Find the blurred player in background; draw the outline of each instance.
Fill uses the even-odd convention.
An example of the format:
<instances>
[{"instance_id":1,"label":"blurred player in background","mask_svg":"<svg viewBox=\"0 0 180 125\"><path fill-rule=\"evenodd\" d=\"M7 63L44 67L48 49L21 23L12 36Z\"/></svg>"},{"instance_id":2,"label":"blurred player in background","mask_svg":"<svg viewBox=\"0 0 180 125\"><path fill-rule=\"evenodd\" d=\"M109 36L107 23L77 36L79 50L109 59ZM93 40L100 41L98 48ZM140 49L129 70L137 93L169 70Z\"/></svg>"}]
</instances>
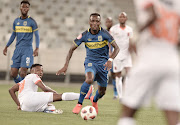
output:
<instances>
[{"instance_id":1,"label":"blurred player in background","mask_svg":"<svg viewBox=\"0 0 180 125\"><path fill-rule=\"evenodd\" d=\"M120 51L116 57L113 61L113 70L115 74L116 78L116 86L118 94L119 99L123 98L122 97L123 91L122 93L123 80L122 72L123 68L126 72L126 74L127 74L129 70L132 65L132 61L131 56L129 51L129 47L131 40L131 39L133 36L133 31L131 27L127 25L126 24L127 18L127 14L125 12L121 12L119 15L119 23L110 28L110 32L113 37L115 40L120 49ZM124 79L127 80L127 75L126 75Z\"/></svg>"},{"instance_id":2,"label":"blurred player in background","mask_svg":"<svg viewBox=\"0 0 180 125\"><path fill-rule=\"evenodd\" d=\"M81 111L83 101L88 91L90 86L93 82L93 81L97 81L98 85L98 89L95 96L91 96L90 101L91 99L92 104L95 108L98 114L98 106L97 101L105 95L106 87L107 87L108 75L108 70L110 70L112 66L112 62L113 60L116 56L119 51L119 49L116 43L113 38L108 32L109 31L105 30L101 27L100 26L101 22L101 18L99 14L97 13L92 13L89 18L90 29L87 30L78 36L74 41L74 43L70 49L68 54L66 58L66 61L63 68L59 70L56 74L59 75L62 73L66 73L68 66L69 62L74 51L80 44L84 42L85 43L86 51L86 58L84 63L85 69L85 80L80 90L80 96L78 102L78 103L73 110L73 113L77 114ZM114 48L114 50L112 54L109 59L109 50L108 43L111 43Z\"/></svg>"},{"instance_id":3,"label":"blurred player in background","mask_svg":"<svg viewBox=\"0 0 180 125\"><path fill-rule=\"evenodd\" d=\"M9 91L10 94L13 99L17 105L19 110L34 112L41 112L54 113L61 114L62 112L61 110L57 110L56 111L55 106L51 105L53 104L49 105L50 102L61 101L68 101L75 100L79 99L80 94L78 93L69 92L61 94L59 94L54 90L44 84L41 79L43 76L43 68L41 64L33 64L30 69L31 74L27 75L23 80L12 87ZM38 91L38 87L45 92L36 92ZM88 95L91 95L92 91L92 87L88 93ZM15 93L18 91L18 99Z\"/></svg>"},{"instance_id":4,"label":"blurred player in background","mask_svg":"<svg viewBox=\"0 0 180 125\"><path fill-rule=\"evenodd\" d=\"M117 99L118 96L116 87L115 74L113 71L113 65L110 71L111 73L113 87L114 93L113 99ZM113 26L113 22L112 17L108 17L107 19L106 17L106 21L105 24L108 32L109 30L110 32L110 28ZM109 44L109 55L111 56L113 49L114 48L110 45L112 44Z\"/></svg>"},{"instance_id":5,"label":"blurred player in background","mask_svg":"<svg viewBox=\"0 0 180 125\"><path fill-rule=\"evenodd\" d=\"M29 16L28 17L28 12L30 7L30 3L29 2L24 0L20 4L21 17L16 18L13 24L13 32L6 46L3 51L4 56L5 55L7 54L7 50L8 48L14 40L16 37L17 43L16 41L16 46L12 59L13 63L11 66L11 75L14 79L15 83L17 83L21 81L27 74L28 67L29 69L33 63L33 56L38 56L39 44L39 40L40 42L39 36L38 27L35 20ZM33 43L33 32L34 32L36 39L36 48L33 53L32 41ZM20 75L19 72L19 67L20 69Z\"/></svg>"},{"instance_id":6,"label":"blurred player in background","mask_svg":"<svg viewBox=\"0 0 180 125\"><path fill-rule=\"evenodd\" d=\"M125 86L125 93L122 101L123 105L121 118L118 122L118 125L135 125L135 121L133 118L137 110L146 102L146 103L151 100L151 97L154 97L157 104L160 109L163 110L167 119L168 125L177 125L179 120L180 102L180 84L179 63L177 47L178 41L178 31L180 27L180 0L134 0L136 7L137 14L139 27L140 31L140 40L142 43L138 50L138 56L137 63L131 71L129 75L130 77L128 81Z\"/></svg>"}]
</instances>

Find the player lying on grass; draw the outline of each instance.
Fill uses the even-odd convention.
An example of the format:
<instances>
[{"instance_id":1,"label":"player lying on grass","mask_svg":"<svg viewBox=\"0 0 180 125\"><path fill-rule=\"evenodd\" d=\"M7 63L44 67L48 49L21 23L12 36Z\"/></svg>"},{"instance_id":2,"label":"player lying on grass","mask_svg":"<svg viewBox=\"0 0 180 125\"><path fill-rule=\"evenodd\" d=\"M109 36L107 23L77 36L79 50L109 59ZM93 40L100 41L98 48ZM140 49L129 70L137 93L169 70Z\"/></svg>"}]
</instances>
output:
<instances>
[{"instance_id":1,"label":"player lying on grass","mask_svg":"<svg viewBox=\"0 0 180 125\"><path fill-rule=\"evenodd\" d=\"M24 80L23 80L15 85L11 88L10 87L9 92L13 100L14 100L18 107L18 110L20 110L32 112L41 112L54 113L61 114L62 112L55 109L55 108L56 107L49 103L57 101L66 101L75 100L79 99L80 94L78 93L69 92L61 94L59 94L54 90L44 84L41 79L43 76L43 68L41 64L33 64L30 69L31 74L27 75ZM91 87L88 94L86 98L92 94L92 90L93 88L91 85ZM41 88L43 92L36 92L38 91L38 87ZM18 97L15 95L16 91L18 91Z\"/></svg>"}]
</instances>

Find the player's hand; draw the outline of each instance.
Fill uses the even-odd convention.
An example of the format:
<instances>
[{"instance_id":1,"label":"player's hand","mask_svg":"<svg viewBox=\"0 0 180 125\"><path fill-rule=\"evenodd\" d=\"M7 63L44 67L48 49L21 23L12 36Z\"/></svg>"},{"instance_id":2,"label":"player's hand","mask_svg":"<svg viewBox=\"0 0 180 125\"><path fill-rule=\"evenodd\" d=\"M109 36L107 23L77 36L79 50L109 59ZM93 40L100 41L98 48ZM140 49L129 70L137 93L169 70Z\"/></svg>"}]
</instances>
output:
<instances>
[{"instance_id":1,"label":"player's hand","mask_svg":"<svg viewBox=\"0 0 180 125\"><path fill-rule=\"evenodd\" d=\"M59 75L63 73L65 75L67 70L67 66L65 66L57 72L56 75Z\"/></svg>"},{"instance_id":2,"label":"player's hand","mask_svg":"<svg viewBox=\"0 0 180 125\"><path fill-rule=\"evenodd\" d=\"M38 56L38 52L39 48L36 48L33 53L34 58L35 57Z\"/></svg>"},{"instance_id":3,"label":"player's hand","mask_svg":"<svg viewBox=\"0 0 180 125\"><path fill-rule=\"evenodd\" d=\"M109 71L112 67L112 61L108 61L103 65L105 66L104 70L108 70Z\"/></svg>"},{"instance_id":4,"label":"player's hand","mask_svg":"<svg viewBox=\"0 0 180 125\"><path fill-rule=\"evenodd\" d=\"M7 47L5 47L3 51L3 53L6 57L7 53Z\"/></svg>"},{"instance_id":5,"label":"player's hand","mask_svg":"<svg viewBox=\"0 0 180 125\"><path fill-rule=\"evenodd\" d=\"M19 106L16 108L19 110L21 110L21 107Z\"/></svg>"}]
</instances>

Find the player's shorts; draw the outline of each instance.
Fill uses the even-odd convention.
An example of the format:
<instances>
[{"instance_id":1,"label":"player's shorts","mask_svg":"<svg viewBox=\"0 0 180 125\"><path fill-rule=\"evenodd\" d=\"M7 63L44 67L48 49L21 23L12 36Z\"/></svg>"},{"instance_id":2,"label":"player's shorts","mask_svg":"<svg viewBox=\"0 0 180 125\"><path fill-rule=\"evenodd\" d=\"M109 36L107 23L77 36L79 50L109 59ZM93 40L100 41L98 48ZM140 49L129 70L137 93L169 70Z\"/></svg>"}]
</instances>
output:
<instances>
[{"instance_id":1,"label":"player's shorts","mask_svg":"<svg viewBox=\"0 0 180 125\"><path fill-rule=\"evenodd\" d=\"M131 108L136 109L143 105L145 105L149 104L152 98L156 100L155 101L159 108L163 110L180 111L180 85L179 66L178 53L175 47L163 41L158 41L150 42L148 41L149 46L144 46L142 50L142 51L139 52L137 62L130 71L129 78L125 85L125 90L124 95L122 101L123 104Z\"/></svg>"},{"instance_id":2,"label":"player's shorts","mask_svg":"<svg viewBox=\"0 0 180 125\"><path fill-rule=\"evenodd\" d=\"M25 111L34 112L41 112L45 110L43 109L46 109L48 105L48 103L53 102L53 93L51 92L32 92L28 93L28 94L24 96L22 101L20 101L21 105L21 110Z\"/></svg>"},{"instance_id":3,"label":"player's shorts","mask_svg":"<svg viewBox=\"0 0 180 125\"><path fill-rule=\"evenodd\" d=\"M33 49L31 47L28 47L24 48L16 48L14 51L13 57L12 58L13 64L10 66L13 68L21 68L19 67L29 68L31 67L34 61L33 58L34 60L33 55Z\"/></svg>"},{"instance_id":4,"label":"player's shorts","mask_svg":"<svg viewBox=\"0 0 180 125\"><path fill-rule=\"evenodd\" d=\"M108 81L108 71L103 69L105 68L104 64L99 64L92 62L86 62L84 63L85 69L85 74L88 72L92 72L94 75L94 81L97 81L98 85L102 87L107 87Z\"/></svg>"},{"instance_id":5,"label":"player's shorts","mask_svg":"<svg viewBox=\"0 0 180 125\"><path fill-rule=\"evenodd\" d=\"M115 58L113 61L113 69L114 73L120 72L124 69L122 68L128 67L132 67L132 61L130 53L127 57L128 58L126 58L123 60L122 60Z\"/></svg>"}]
</instances>

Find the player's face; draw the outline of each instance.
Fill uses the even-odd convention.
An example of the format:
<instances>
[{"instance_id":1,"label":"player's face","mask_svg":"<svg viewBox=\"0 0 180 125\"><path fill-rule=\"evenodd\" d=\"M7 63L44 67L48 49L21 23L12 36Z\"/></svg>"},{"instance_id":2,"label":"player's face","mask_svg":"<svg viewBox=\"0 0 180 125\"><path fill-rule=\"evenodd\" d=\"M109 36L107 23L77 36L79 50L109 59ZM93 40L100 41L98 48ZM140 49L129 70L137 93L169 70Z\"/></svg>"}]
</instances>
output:
<instances>
[{"instance_id":1,"label":"player's face","mask_svg":"<svg viewBox=\"0 0 180 125\"><path fill-rule=\"evenodd\" d=\"M105 24L107 28L111 28L112 26L112 20L108 19L107 18Z\"/></svg>"},{"instance_id":2,"label":"player's face","mask_svg":"<svg viewBox=\"0 0 180 125\"><path fill-rule=\"evenodd\" d=\"M93 31L97 32L95 31L99 31L99 27L101 23L101 21L100 16L91 16L89 20L90 27Z\"/></svg>"},{"instance_id":3,"label":"player's face","mask_svg":"<svg viewBox=\"0 0 180 125\"><path fill-rule=\"evenodd\" d=\"M119 21L121 24L125 24L125 23L127 19L127 17L122 13L119 17Z\"/></svg>"},{"instance_id":4,"label":"player's face","mask_svg":"<svg viewBox=\"0 0 180 125\"><path fill-rule=\"evenodd\" d=\"M37 74L41 79L43 76L43 67L41 66L37 66L32 69L34 74Z\"/></svg>"},{"instance_id":5,"label":"player's face","mask_svg":"<svg viewBox=\"0 0 180 125\"><path fill-rule=\"evenodd\" d=\"M26 16L28 14L29 8L29 4L23 3L20 5L21 14L24 16Z\"/></svg>"}]
</instances>

